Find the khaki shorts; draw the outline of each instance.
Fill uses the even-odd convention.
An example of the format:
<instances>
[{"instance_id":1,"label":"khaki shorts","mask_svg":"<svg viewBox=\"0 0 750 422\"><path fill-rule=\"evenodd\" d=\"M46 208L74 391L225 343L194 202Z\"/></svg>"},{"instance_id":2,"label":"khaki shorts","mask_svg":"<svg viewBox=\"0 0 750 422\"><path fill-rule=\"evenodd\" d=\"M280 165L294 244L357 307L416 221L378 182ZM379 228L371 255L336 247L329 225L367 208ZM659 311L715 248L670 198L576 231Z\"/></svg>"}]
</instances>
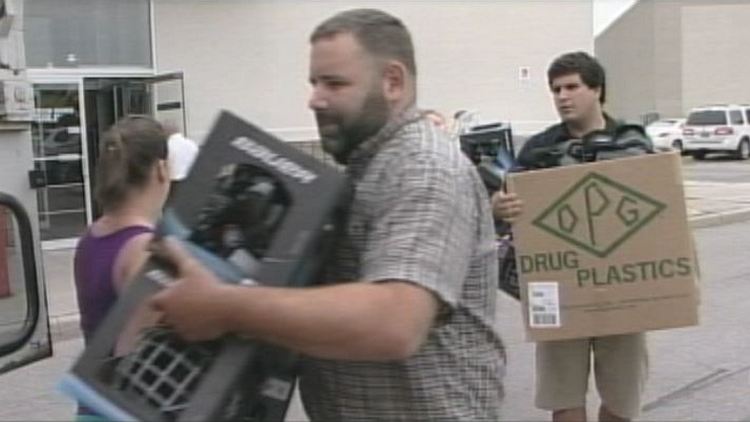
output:
<instances>
[{"instance_id":1,"label":"khaki shorts","mask_svg":"<svg viewBox=\"0 0 750 422\"><path fill-rule=\"evenodd\" d=\"M632 419L640 413L640 400L648 370L648 360L645 333L631 334L558 341L538 342L536 346L536 406L547 411L584 407L588 384L591 352L593 349L595 380L602 403L610 412L618 416Z\"/></svg>"}]
</instances>

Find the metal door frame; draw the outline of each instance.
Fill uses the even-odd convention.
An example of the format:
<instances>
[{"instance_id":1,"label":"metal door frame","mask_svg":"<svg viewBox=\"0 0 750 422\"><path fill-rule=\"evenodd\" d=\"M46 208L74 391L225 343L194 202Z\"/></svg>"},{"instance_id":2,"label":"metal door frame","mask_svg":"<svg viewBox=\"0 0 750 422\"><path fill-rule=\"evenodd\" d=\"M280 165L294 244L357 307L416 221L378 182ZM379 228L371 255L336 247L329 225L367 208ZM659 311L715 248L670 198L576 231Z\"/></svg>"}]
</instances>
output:
<instances>
[{"instance_id":1,"label":"metal door frame","mask_svg":"<svg viewBox=\"0 0 750 422\"><path fill-rule=\"evenodd\" d=\"M29 79L32 85L58 85L67 84L76 86L78 93L78 106L81 147L81 164L84 194L84 200L86 223L87 225L91 223L91 208L92 204L89 192L90 188L90 182L88 160L88 143L86 127L86 121L84 100L83 81L82 77L59 75L33 76L29 75ZM67 239L46 240L41 242L43 250L50 250L71 248L75 246L76 239L71 238Z\"/></svg>"}]
</instances>

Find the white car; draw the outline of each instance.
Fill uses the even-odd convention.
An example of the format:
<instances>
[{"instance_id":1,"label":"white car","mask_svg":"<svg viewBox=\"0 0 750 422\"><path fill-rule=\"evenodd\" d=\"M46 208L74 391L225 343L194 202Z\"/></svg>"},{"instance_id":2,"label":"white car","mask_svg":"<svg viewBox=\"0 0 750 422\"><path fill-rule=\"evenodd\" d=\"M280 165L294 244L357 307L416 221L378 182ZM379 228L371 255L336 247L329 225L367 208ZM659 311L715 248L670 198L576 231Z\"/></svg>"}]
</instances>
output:
<instances>
[{"instance_id":1,"label":"white car","mask_svg":"<svg viewBox=\"0 0 750 422\"><path fill-rule=\"evenodd\" d=\"M684 151L697 160L703 160L708 153L716 152L727 153L741 160L750 159L750 106L744 105L713 105L694 108L690 112L683 129Z\"/></svg>"},{"instance_id":2,"label":"white car","mask_svg":"<svg viewBox=\"0 0 750 422\"><path fill-rule=\"evenodd\" d=\"M685 118L665 118L653 122L646 126L646 132L653 142L654 146L657 150L667 150L672 149L683 152L683 126L685 122Z\"/></svg>"}]
</instances>

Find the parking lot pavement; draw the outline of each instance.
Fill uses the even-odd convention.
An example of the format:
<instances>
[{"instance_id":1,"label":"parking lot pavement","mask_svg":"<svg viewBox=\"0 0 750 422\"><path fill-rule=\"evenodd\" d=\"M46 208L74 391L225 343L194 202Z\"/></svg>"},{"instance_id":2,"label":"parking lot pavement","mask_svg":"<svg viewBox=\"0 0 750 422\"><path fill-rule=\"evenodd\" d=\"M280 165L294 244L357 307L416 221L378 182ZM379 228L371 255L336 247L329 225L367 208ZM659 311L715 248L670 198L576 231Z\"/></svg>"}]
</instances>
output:
<instances>
[{"instance_id":1,"label":"parking lot pavement","mask_svg":"<svg viewBox=\"0 0 750 422\"><path fill-rule=\"evenodd\" d=\"M81 337L55 342L53 346L53 356L22 368L14 370L0 376L0 381L3 393L0 397L0 421L72 421L75 410L75 403L57 390L56 385L62 375L70 366L83 348L83 343Z\"/></svg>"}]
</instances>

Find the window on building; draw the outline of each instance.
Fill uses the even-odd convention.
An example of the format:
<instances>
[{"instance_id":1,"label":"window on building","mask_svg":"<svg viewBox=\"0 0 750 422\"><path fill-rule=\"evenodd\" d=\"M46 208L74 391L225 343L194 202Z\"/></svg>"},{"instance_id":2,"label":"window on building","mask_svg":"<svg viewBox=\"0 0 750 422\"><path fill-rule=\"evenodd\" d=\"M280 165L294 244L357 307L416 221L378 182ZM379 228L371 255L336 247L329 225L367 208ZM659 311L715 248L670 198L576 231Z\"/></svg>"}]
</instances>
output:
<instances>
[{"instance_id":1,"label":"window on building","mask_svg":"<svg viewBox=\"0 0 750 422\"><path fill-rule=\"evenodd\" d=\"M149 6L149 0L26 0L24 4L24 32L27 67L33 68L118 67L152 67Z\"/></svg>"}]
</instances>

